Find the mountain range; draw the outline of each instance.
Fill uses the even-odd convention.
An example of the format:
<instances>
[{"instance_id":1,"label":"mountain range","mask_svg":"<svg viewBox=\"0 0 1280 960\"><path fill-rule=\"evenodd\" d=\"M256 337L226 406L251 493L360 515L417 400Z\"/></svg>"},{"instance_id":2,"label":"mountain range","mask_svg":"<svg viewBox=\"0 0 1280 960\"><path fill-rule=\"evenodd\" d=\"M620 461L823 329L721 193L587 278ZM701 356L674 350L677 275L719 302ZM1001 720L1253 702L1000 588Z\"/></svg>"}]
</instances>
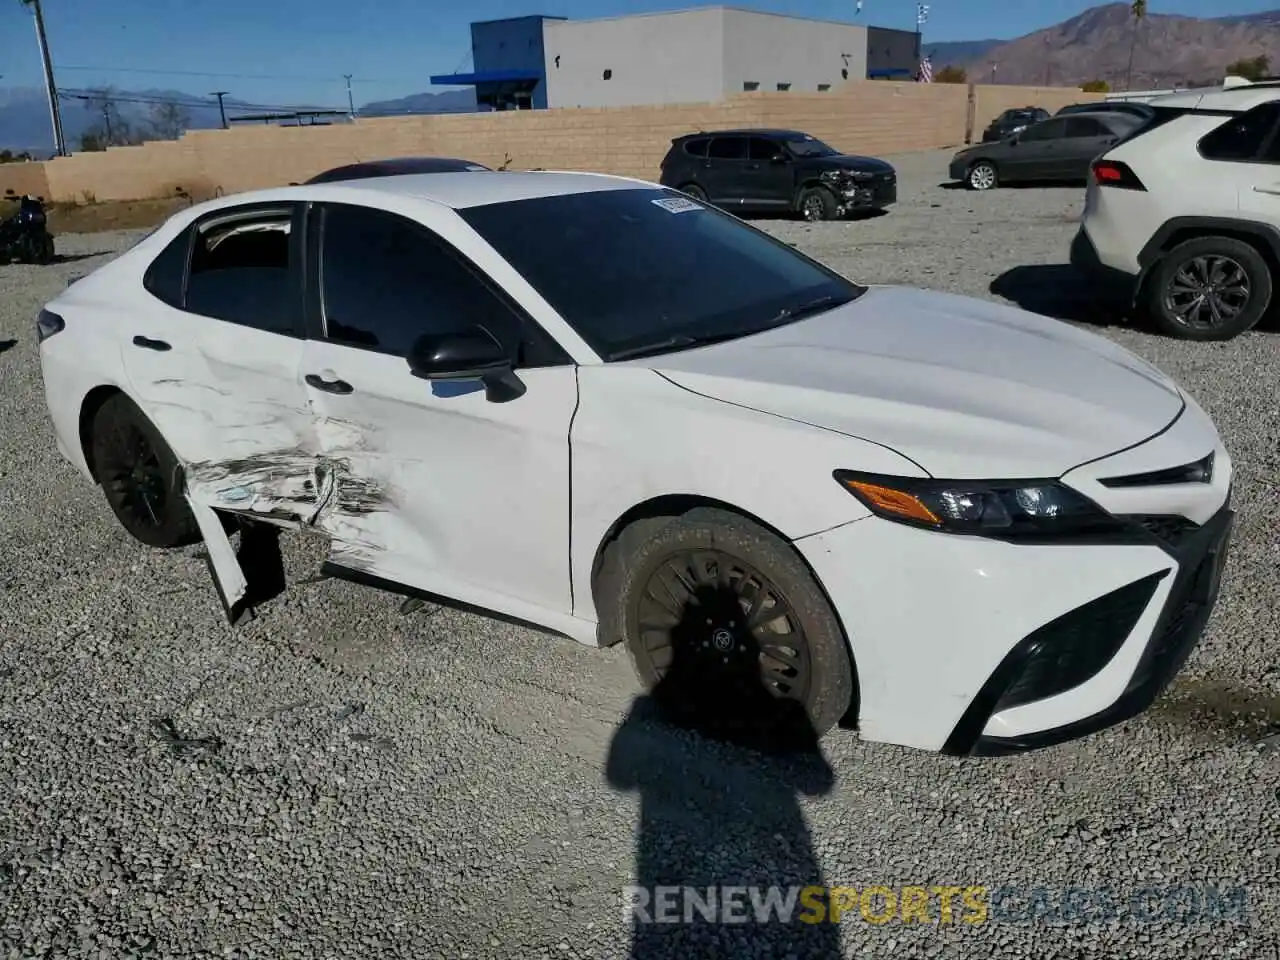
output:
<instances>
[{"instance_id":1,"label":"mountain range","mask_svg":"<svg viewBox=\"0 0 1280 960\"><path fill-rule=\"evenodd\" d=\"M974 81L1019 84L1073 85L1103 79L1114 89L1124 89L1128 75L1131 43L1133 50L1131 89L1158 89L1172 86L1221 83L1227 65L1264 54L1273 59L1273 68L1280 72L1280 10L1207 19L1149 12L1137 25L1136 43L1134 33L1135 23L1128 3L1114 3L1095 7L1054 26L1011 40L987 40L923 45L936 71L947 64L963 68Z\"/></svg>"},{"instance_id":2,"label":"mountain range","mask_svg":"<svg viewBox=\"0 0 1280 960\"><path fill-rule=\"evenodd\" d=\"M1112 3L1093 8L1052 27L1011 40L989 39L923 44L936 70L949 65L963 68L972 80L1012 84L1076 85L1093 80L1105 80L1115 89L1126 85L1132 44L1132 89L1221 82L1227 64L1261 55L1275 56L1274 69L1280 73L1280 10L1207 19L1150 13L1135 25L1128 3ZM45 92L38 88L0 88L0 148L46 156L51 152L51 128ZM116 91L115 109L119 117L135 129L145 127L156 103L181 103L191 129L217 128L222 123L216 101L175 90ZM472 88L421 93L366 104L356 111L362 116L472 112L478 109ZM85 100L63 99L61 103L64 131L73 150L84 134L102 125L100 108ZM224 102L229 117L263 111L252 104L229 98Z\"/></svg>"}]
</instances>

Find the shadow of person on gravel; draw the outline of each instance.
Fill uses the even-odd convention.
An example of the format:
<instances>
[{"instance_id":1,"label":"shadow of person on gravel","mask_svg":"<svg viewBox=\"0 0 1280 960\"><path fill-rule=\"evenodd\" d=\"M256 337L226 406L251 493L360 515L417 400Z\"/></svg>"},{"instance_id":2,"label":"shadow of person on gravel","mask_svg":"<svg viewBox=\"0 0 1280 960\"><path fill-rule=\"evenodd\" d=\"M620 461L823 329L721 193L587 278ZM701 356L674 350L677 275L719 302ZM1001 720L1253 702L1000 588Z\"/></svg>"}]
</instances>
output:
<instances>
[{"instance_id":1,"label":"shadow of person on gravel","mask_svg":"<svg viewBox=\"0 0 1280 960\"><path fill-rule=\"evenodd\" d=\"M613 788L640 793L641 809L637 839L635 888L622 891L622 907L632 925L632 960L753 956L840 957L840 929L814 908L813 891L801 899L803 888L826 886L798 797L827 795L834 785L834 774L820 750L807 714L798 702L775 697L758 681L721 698L712 695L702 664L691 653L678 653L657 688L637 700L611 742L605 777ZM675 651L691 651L697 645L679 642L679 626L673 633Z\"/></svg>"},{"instance_id":2,"label":"shadow of person on gravel","mask_svg":"<svg viewBox=\"0 0 1280 960\"><path fill-rule=\"evenodd\" d=\"M1124 324L1128 312L1123 302L1100 294L1080 271L1068 264L1028 265L1015 267L998 276L989 286L990 292L1012 302L1023 309L1061 320L1104 326Z\"/></svg>"}]
</instances>

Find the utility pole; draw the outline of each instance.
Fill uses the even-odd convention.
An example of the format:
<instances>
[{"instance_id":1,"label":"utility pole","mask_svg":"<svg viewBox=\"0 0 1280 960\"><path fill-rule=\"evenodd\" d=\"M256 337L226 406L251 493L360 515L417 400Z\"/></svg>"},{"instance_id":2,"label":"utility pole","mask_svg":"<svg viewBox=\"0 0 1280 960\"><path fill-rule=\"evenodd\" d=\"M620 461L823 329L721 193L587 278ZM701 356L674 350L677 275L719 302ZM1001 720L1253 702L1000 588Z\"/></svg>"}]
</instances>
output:
<instances>
[{"instance_id":1,"label":"utility pole","mask_svg":"<svg viewBox=\"0 0 1280 960\"><path fill-rule=\"evenodd\" d=\"M922 34L923 26L927 21L930 9L928 5L921 3L917 3L916 12L916 62L918 70L922 60Z\"/></svg>"},{"instance_id":2,"label":"utility pole","mask_svg":"<svg viewBox=\"0 0 1280 960\"><path fill-rule=\"evenodd\" d=\"M110 146L114 145L111 120L112 102L108 99L104 97L102 108L106 138L106 146Z\"/></svg>"},{"instance_id":3,"label":"utility pole","mask_svg":"<svg viewBox=\"0 0 1280 960\"><path fill-rule=\"evenodd\" d=\"M1050 36L1046 34L1045 39L1045 76L1044 87L1050 86L1051 69L1050 54Z\"/></svg>"},{"instance_id":4,"label":"utility pole","mask_svg":"<svg viewBox=\"0 0 1280 960\"><path fill-rule=\"evenodd\" d=\"M55 152L58 157L67 155L59 103L40 0L20 0L24 5L32 8L42 61L46 90L48 98L55 144Z\"/></svg>"},{"instance_id":5,"label":"utility pole","mask_svg":"<svg viewBox=\"0 0 1280 960\"><path fill-rule=\"evenodd\" d=\"M352 90L352 79L353 75L349 74L343 74L346 84L346 88L349 104L349 118L354 120L355 114Z\"/></svg>"},{"instance_id":6,"label":"utility pole","mask_svg":"<svg viewBox=\"0 0 1280 960\"><path fill-rule=\"evenodd\" d=\"M995 85L998 65L998 62L992 62L991 69L991 81L992 85Z\"/></svg>"},{"instance_id":7,"label":"utility pole","mask_svg":"<svg viewBox=\"0 0 1280 960\"><path fill-rule=\"evenodd\" d=\"M220 113L222 129L228 129L229 125L227 120L224 102L224 97L230 92L226 91L215 91L211 95L217 97Z\"/></svg>"}]
</instances>

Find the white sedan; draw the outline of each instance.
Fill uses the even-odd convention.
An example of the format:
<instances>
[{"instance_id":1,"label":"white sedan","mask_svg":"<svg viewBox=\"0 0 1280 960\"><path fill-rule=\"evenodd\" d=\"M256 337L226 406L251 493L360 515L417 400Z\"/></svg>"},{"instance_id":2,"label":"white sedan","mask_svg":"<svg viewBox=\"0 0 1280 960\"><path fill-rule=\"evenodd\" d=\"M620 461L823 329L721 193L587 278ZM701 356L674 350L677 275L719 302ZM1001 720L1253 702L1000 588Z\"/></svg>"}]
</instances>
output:
<instances>
[{"instance_id":1,"label":"white sedan","mask_svg":"<svg viewBox=\"0 0 1280 960\"><path fill-rule=\"evenodd\" d=\"M802 717L818 737L842 721L866 739L961 754L1010 752L1066 741L1143 711L1179 670L1216 601L1230 525L1231 460L1208 416L1164 374L1108 340L1031 313L939 292L859 285L733 217L654 184L593 174L468 172L380 178L241 194L192 207L49 303L37 319L48 405L61 452L95 484L133 537L156 548L204 539L228 613L244 602L246 584L229 542L230 517L303 529L331 540L326 572L413 596L441 598L596 645L626 644L643 683L675 718L736 729Z\"/></svg>"}]
</instances>

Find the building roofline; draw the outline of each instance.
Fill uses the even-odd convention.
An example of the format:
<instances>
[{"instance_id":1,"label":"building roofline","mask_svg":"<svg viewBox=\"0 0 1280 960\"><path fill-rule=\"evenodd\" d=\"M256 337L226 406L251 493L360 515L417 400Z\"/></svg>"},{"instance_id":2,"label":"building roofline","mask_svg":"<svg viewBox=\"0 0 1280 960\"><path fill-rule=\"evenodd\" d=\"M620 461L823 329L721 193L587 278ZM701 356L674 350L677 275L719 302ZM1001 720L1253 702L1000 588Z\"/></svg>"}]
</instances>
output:
<instances>
[{"instance_id":1,"label":"building roofline","mask_svg":"<svg viewBox=\"0 0 1280 960\"><path fill-rule=\"evenodd\" d=\"M764 11L731 5L712 4L684 8L600 17L578 18L548 18L571 24L590 23L663 17L694 13L706 13L716 11L723 13L729 12L807 22L856 27L867 29L869 25L849 21L807 17L769 11Z\"/></svg>"}]
</instances>

